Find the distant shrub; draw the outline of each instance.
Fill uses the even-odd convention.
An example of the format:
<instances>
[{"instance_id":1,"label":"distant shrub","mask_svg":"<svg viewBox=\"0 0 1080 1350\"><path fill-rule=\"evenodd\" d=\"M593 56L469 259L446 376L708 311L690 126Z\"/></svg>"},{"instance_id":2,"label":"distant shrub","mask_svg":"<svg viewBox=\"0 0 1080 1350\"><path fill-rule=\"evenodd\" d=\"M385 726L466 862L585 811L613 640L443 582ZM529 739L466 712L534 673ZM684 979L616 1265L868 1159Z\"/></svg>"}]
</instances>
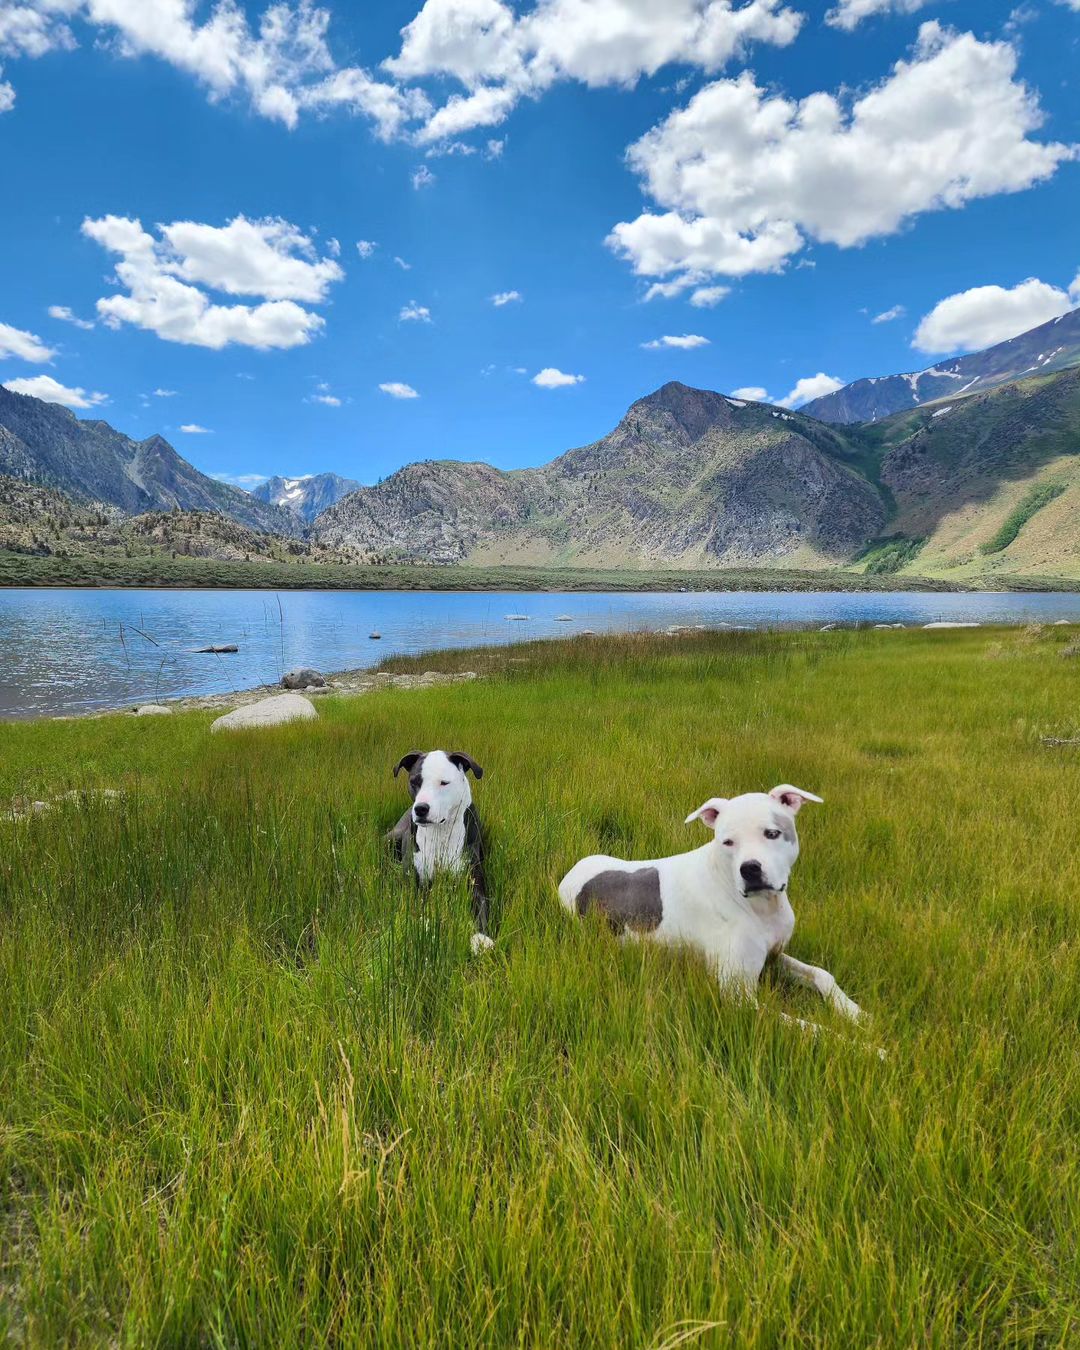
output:
<instances>
[{"instance_id":1,"label":"distant shrub","mask_svg":"<svg viewBox=\"0 0 1080 1350\"><path fill-rule=\"evenodd\" d=\"M1061 495L1065 490L1066 484L1058 482L1038 485L1032 488L1028 492L1006 518L992 538L980 547L981 554L988 555L1003 551L1015 540L1021 530L1037 512Z\"/></svg>"},{"instance_id":2,"label":"distant shrub","mask_svg":"<svg viewBox=\"0 0 1080 1350\"><path fill-rule=\"evenodd\" d=\"M865 572L870 575L883 575L896 573L916 558L924 545L925 540L898 535L878 541L865 554Z\"/></svg>"}]
</instances>

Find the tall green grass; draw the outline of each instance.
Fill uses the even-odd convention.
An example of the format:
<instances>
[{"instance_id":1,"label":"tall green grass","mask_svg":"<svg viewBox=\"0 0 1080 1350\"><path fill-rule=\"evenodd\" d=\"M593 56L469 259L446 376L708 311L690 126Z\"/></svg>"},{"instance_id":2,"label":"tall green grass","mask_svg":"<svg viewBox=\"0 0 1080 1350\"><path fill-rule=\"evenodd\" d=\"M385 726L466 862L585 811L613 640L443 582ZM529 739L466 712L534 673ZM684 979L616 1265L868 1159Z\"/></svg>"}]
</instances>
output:
<instances>
[{"instance_id":1,"label":"tall green grass","mask_svg":"<svg viewBox=\"0 0 1080 1350\"><path fill-rule=\"evenodd\" d=\"M487 672L482 682L321 702L318 724L211 740L208 715L6 726L0 729L0 797L51 798L70 786L126 788L119 807L92 798L0 829L0 1337L29 1346L1011 1346L1070 1347L1080 1343L1080 974L1077 750L1044 748L1039 735L1077 733L1076 677L1060 632L745 635L579 640L439 659ZM613 941L598 923L572 921L558 908L553 882L587 851L658 855L705 839L680 821L707 796L770 787L789 780L826 797L801 815L794 954L825 965L874 1018L868 1036L890 1052L882 1064L855 1039L803 1037L777 1016L782 1010L837 1024L807 992L767 987L757 1012L726 1000L693 957ZM468 899L449 883L421 906L379 841L404 804L389 768L411 746L467 749L488 769L475 793L489 831L498 947L484 960L468 957Z\"/></svg>"}]
</instances>

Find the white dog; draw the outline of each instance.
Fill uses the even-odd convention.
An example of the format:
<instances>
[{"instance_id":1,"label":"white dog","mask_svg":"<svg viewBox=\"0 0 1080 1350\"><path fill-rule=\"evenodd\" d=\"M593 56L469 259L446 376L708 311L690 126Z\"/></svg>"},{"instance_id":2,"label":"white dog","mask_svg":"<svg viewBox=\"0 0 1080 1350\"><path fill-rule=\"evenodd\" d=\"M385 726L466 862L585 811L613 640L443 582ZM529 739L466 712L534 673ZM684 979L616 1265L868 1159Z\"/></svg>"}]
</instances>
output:
<instances>
[{"instance_id":1,"label":"white dog","mask_svg":"<svg viewBox=\"0 0 1080 1350\"><path fill-rule=\"evenodd\" d=\"M796 924L787 893L788 878L800 851L794 818L805 801L822 802L820 796L783 784L766 793L750 793L732 799L712 798L687 817L687 823L699 818L714 831L714 840L691 852L651 861L634 862L596 854L577 863L559 884L559 896L566 909L582 916L593 908L605 914L614 932L639 935L668 944L689 945L701 953L720 980L752 998L767 961L775 959L781 971L799 984L812 987L836 1009L854 1020L862 1013L826 970L802 963L784 952Z\"/></svg>"}]
</instances>

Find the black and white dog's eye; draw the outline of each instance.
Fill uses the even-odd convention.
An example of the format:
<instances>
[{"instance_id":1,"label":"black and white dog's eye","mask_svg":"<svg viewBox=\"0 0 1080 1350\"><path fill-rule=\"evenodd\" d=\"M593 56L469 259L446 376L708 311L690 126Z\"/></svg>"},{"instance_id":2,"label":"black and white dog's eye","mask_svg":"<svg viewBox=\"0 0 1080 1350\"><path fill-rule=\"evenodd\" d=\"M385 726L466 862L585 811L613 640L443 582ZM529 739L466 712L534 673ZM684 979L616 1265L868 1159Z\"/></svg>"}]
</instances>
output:
<instances>
[{"instance_id":1,"label":"black and white dog's eye","mask_svg":"<svg viewBox=\"0 0 1080 1350\"><path fill-rule=\"evenodd\" d=\"M781 831L776 829L765 829L764 834L767 839L774 840L780 838L781 834Z\"/></svg>"},{"instance_id":2,"label":"black and white dog's eye","mask_svg":"<svg viewBox=\"0 0 1080 1350\"><path fill-rule=\"evenodd\" d=\"M721 842L727 847L731 847L735 844L733 839L726 839Z\"/></svg>"}]
</instances>

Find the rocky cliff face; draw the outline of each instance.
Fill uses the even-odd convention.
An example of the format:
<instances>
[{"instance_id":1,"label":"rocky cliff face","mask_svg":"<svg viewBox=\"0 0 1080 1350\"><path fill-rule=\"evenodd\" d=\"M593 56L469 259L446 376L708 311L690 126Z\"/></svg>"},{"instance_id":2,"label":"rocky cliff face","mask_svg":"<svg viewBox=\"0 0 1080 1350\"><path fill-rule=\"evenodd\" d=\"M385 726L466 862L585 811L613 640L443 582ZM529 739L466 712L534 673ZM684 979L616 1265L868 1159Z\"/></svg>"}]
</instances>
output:
<instances>
[{"instance_id":1,"label":"rocky cliff face","mask_svg":"<svg viewBox=\"0 0 1080 1350\"><path fill-rule=\"evenodd\" d=\"M254 529L285 535L300 535L303 526L294 514L257 501L246 493L211 479L182 458L164 438L156 435L138 443L98 419L82 421L61 406L9 391L0 386L0 473L60 491L75 502L105 504L128 514L176 508L220 513Z\"/></svg>"},{"instance_id":2,"label":"rocky cliff face","mask_svg":"<svg viewBox=\"0 0 1080 1350\"><path fill-rule=\"evenodd\" d=\"M597 443L569 452L540 469L503 472L486 465L437 461L408 466L379 485L352 493L316 520L312 532L321 542L370 556L435 561L574 561L634 565L692 562L702 565L838 563L879 532L885 514L879 494L851 465L855 454L844 438L797 415L673 383L634 404L616 428Z\"/></svg>"}]
</instances>

